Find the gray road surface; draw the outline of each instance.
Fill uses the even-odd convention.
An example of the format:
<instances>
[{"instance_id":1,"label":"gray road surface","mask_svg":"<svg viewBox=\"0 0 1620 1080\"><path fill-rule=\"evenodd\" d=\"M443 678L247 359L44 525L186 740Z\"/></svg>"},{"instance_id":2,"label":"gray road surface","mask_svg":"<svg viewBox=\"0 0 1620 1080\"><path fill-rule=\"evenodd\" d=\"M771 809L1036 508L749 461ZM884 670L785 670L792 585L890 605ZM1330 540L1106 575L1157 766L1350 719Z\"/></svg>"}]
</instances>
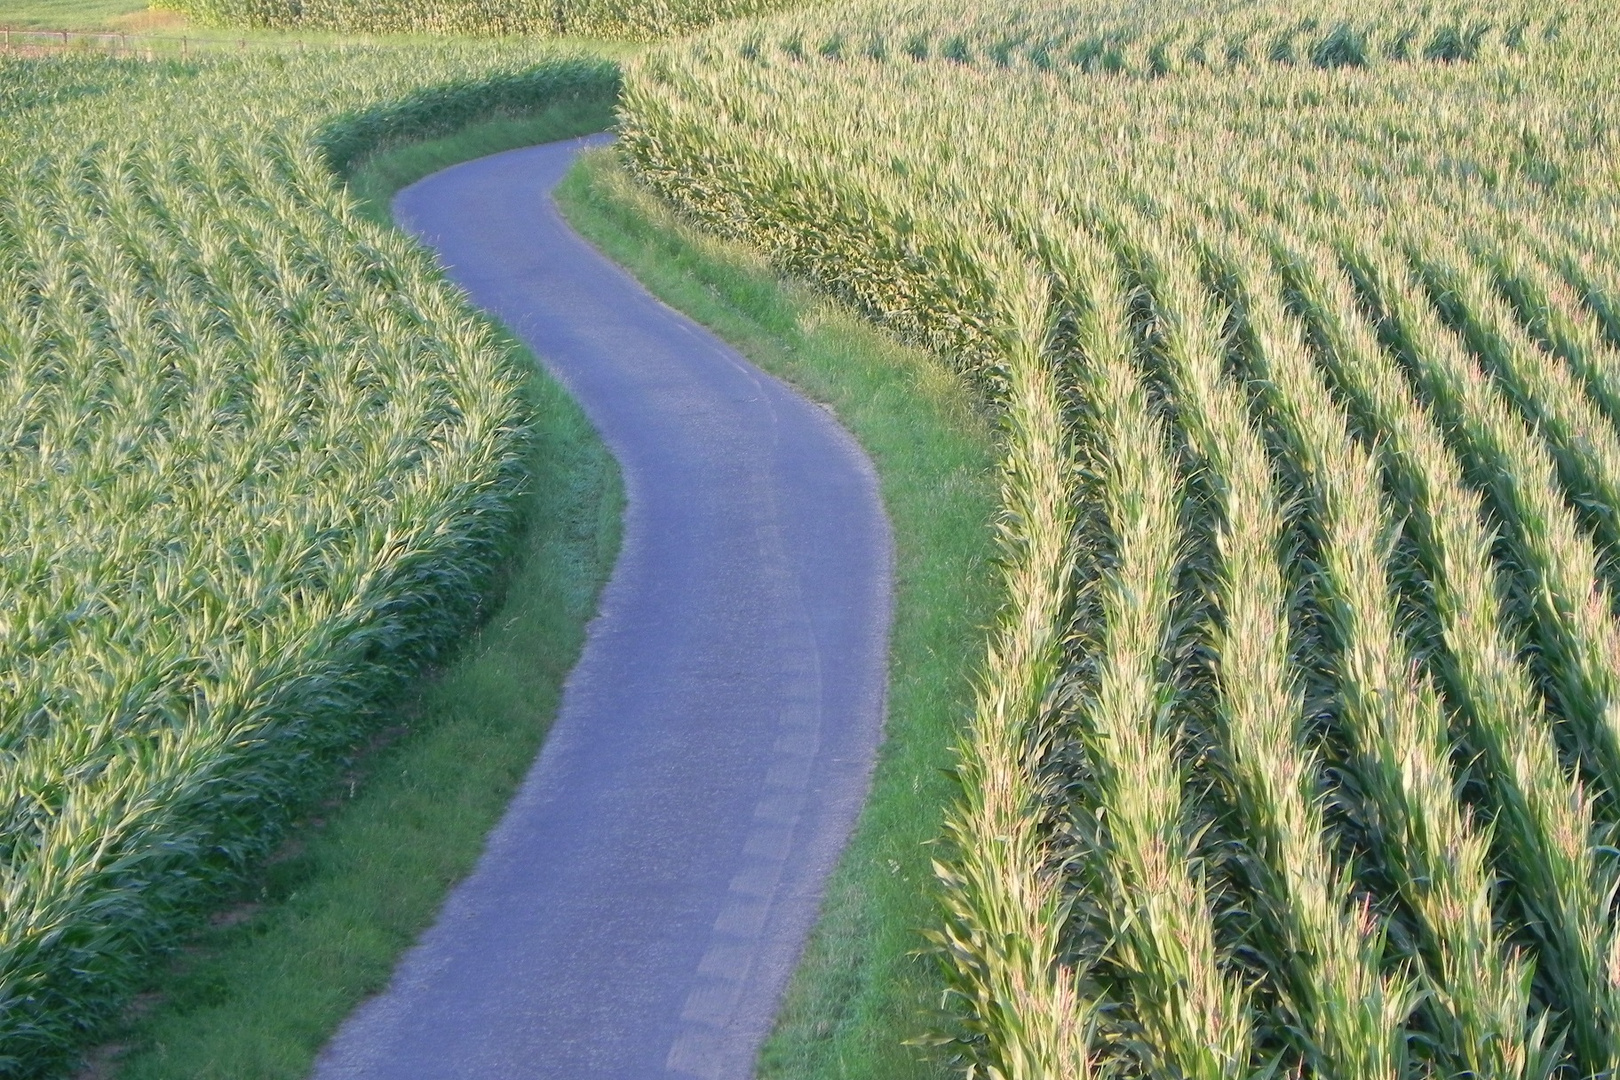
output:
<instances>
[{"instance_id":1,"label":"gray road surface","mask_svg":"<svg viewBox=\"0 0 1620 1080\"><path fill-rule=\"evenodd\" d=\"M748 1077L815 915L821 891L863 800L882 723L891 586L891 541L870 462L833 418L652 297L565 226L548 194L587 139L504 153L444 170L399 193L395 216L439 251L453 278L522 337L579 400L622 465L628 498L622 552L544 748L470 877L453 891L437 922L402 960L387 990L357 1009L319 1058L315 1080L633 1080Z\"/></svg>"}]
</instances>

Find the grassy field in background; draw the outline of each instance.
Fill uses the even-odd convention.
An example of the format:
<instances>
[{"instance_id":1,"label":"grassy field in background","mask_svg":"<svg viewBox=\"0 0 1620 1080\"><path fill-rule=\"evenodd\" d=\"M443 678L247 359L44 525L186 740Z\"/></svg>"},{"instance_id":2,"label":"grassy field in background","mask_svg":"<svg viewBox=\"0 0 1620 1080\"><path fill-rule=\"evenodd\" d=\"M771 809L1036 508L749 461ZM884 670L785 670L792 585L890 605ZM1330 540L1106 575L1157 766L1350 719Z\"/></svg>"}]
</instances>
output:
<instances>
[{"instance_id":1,"label":"grassy field in background","mask_svg":"<svg viewBox=\"0 0 1620 1080\"><path fill-rule=\"evenodd\" d=\"M151 10L142 0L4 0L0 5L0 27L81 30L119 30L133 33L144 30L166 30L184 25L184 18L174 13Z\"/></svg>"},{"instance_id":2,"label":"grassy field in background","mask_svg":"<svg viewBox=\"0 0 1620 1080\"><path fill-rule=\"evenodd\" d=\"M447 35L345 33L316 30L263 30L199 25L182 13L148 5L137 0L0 0L0 28L122 33L134 38L145 34L163 40L185 37L198 46L213 42L229 47L240 41L252 46L347 44L422 44L446 41ZM566 36L549 39L560 45L574 45L608 55L624 55L637 47L626 42L604 42L593 39ZM86 43L76 42L77 47L86 47Z\"/></svg>"},{"instance_id":3,"label":"grassy field in background","mask_svg":"<svg viewBox=\"0 0 1620 1080\"><path fill-rule=\"evenodd\" d=\"M377 40L376 35L347 35L325 32L289 32L222 28L197 25L182 13L149 5L141 0L0 0L0 28L56 30L79 32L114 32L132 35L185 36L202 39L242 40L260 44L299 41L312 43ZM388 40L415 41L433 40L429 35L400 36Z\"/></svg>"},{"instance_id":4,"label":"grassy field in background","mask_svg":"<svg viewBox=\"0 0 1620 1080\"><path fill-rule=\"evenodd\" d=\"M875 462L895 534L897 602L891 650L887 731L868 804L826 896L820 921L760 1063L762 1078L811 1080L856 1077L890 1080L941 1075L944 1070L904 1042L932 1030L943 981L918 932L934 918L930 856L955 785L948 776L959 726L971 709L970 671L981 657L995 599L991 520L996 504L993 435L965 383L929 354L900 345L810 288L786 283L756 252L697 232L632 183L610 150L588 153L559 189L558 201L577 231L637 276L656 296L714 330L763 368L791 382L809 397L830 406Z\"/></svg>"}]
</instances>

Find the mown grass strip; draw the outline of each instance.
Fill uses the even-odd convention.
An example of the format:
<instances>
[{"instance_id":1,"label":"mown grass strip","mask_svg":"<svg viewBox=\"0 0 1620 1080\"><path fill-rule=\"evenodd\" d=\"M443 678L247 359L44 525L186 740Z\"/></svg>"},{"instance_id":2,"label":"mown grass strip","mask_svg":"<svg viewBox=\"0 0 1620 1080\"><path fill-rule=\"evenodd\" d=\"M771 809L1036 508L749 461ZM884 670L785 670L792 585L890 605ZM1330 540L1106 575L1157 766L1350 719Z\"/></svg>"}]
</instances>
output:
<instances>
[{"instance_id":1,"label":"mown grass strip","mask_svg":"<svg viewBox=\"0 0 1620 1080\"><path fill-rule=\"evenodd\" d=\"M943 1062L905 1043L938 1027L937 1004L944 985L936 964L919 953L919 930L935 920L929 857L955 790L950 749L974 702L964 658L981 655L995 601L994 545L990 526L996 507L993 429L963 379L927 353L899 346L844 308L804 286L786 283L754 250L704 235L632 182L611 151L586 154L558 191L558 201L574 227L659 296L726 338L762 367L795 383L808 396L831 406L876 463L895 534L897 597L891 651L887 730L867 807L823 901L822 915L760 1060L760 1077L819 1080L848 1077L918 1078L944 1075Z\"/></svg>"},{"instance_id":2,"label":"mown grass strip","mask_svg":"<svg viewBox=\"0 0 1620 1080\"><path fill-rule=\"evenodd\" d=\"M4 24L14 28L35 28L61 30L99 29L120 26L149 7L143 0L15 0L6 5Z\"/></svg>"}]
</instances>

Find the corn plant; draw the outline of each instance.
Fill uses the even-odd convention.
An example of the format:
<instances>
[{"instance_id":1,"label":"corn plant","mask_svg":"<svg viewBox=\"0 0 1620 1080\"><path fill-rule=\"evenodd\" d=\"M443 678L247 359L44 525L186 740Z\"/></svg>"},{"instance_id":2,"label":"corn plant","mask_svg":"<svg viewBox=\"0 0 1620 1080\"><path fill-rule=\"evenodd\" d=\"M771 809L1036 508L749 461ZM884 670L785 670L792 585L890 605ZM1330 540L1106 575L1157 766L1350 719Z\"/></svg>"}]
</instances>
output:
<instances>
[{"instance_id":1,"label":"corn plant","mask_svg":"<svg viewBox=\"0 0 1620 1080\"><path fill-rule=\"evenodd\" d=\"M1054 805L1050 761L1056 738L1055 708L1063 675L1063 644L1071 613L1075 550L1073 445L1049 357L1050 315L1042 281L1007 272L1008 285L1025 287L1007 296L1006 362L1002 371L1007 422L1004 454L1002 550L1007 602L994 631L972 721L958 757L963 797L946 818L946 831L958 854L948 863L935 863L948 915L938 936L957 993L968 1003L974 1035L962 1041L989 1080L1083 1080L1093 1074L1090 1040L1093 1002L1083 995L1074 959L1064 954L1070 902L1057 846L1052 841Z\"/></svg>"},{"instance_id":2,"label":"corn plant","mask_svg":"<svg viewBox=\"0 0 1620 1080\"><path fill-rule=\"evenodd\" d=\"M1283 290L1265 256L1240 239L1218 233L1204 242L1239 307L1246 365L1263 387L1316 522L1320 548L1319 603L1336 639L1340 720L1351 748L1348 766L1373 809L1374 836L1388 873L1415 914L1425 959L1426 1005L1461 1056L1450 1068L1476 1077L1541 1075L1543 1020L1529 1015L1530 968L1496 937L1488 838L1456 799L1452 742L1439 694L1406 646L1390 559L1397 526L1382 489L1378 459L1353 439L1351 425L1309 354L1303 327L1283 309Z\"/></svg>"},{"instance_id":3,"label":"corn plant","mask_svg":"<svg viewBox=\"0 0 1620 1080\"><path fill-rule=\"evenodd\" d=\"M1010 455L1029 416L1007 398L1006 296L1046 290L1056 316L1047 361L1071 384L1084 479L1062 489L1097 536L1047 570L1073 590L1067 709L1023 767L1033 836L1079 837L1033 861L1069 878L1071 951L1094 959L1081 995L1096 1067L1209 1075L1298 1066L1314 1074L1601 1075L1616 1063L1612 832L1616 819L1615 627L1616 357L1620 342L1614 159L1602 134L1618 119L1611 59L1620 31L1598 3L1446 4L1039 0L1018 7L955 0L923 8L849 2L722 26L637 57L626 69L621 147L632 172L703 224L760 246L781 266L849 299L881 326L948 356L1003 410ZM1124 260L1125 280L1093 266L1098 234ZM965 1021L989 1044L996 1031L965 997ZM1046 782L1052 761L1080 763L1061 790ZM1028 508L1021 493L1004 525L1012 545ZM1209 603L1173 590L1205 581ZM1199 494L1172 515L1177 484ZM958 832L959 859L981 859Z\"/></svg>"},{"instance_id":4,"label":"corn plant","mask_svg":"<svg viewBox=\"0 0 1620 1080\"><path fill-rule=\"evenodd\" d=\"M1099 482L1106 536L1113 538L1101 589L1102 627L1096 653L1082 652L1075 663L1096 670L1080 721L1090 780L1088 798L1074 810L1092 865L1088 877L1101 895L1117 964L1124 970L1147 1067L1203 1080L1248 1076L1258 1069L1251 1047L1252 1013L1247 990L1221 962L1211 897L1193 843L1196 825L1185 795L1184 734L1175 727L1177 689L1166 670L1175 634L1175 591L1185 552L1180 515L1185 496L1162 419L1150 412L1146 387L1134 367L1134 348L1123 280L1100 245L1079 233L1053 236L1052 263L1071 326L1074 377L1091 421L1087 450Z\"/></svg>"},{"instance_id":5,"label":"corn plant","mask_svg":"<svg viewBox=\"0 0 1620 1080\"><path fill-rule=\"evenodd\" d=\"M1387 984L1382 972L1382 933L1360 902L1350 896L1348 876L1333 865L1322 818L1317 763L1303 738L1304 710L1290 652L1290 590L1279 558L1285 523L1263 442L1249 420L1241 393L1223 379L1224 351L1216 302L1199 284L1192 252L1139 224L1122 254L1146 294L1154 342L1194 456L1206 474L1217 529L1216 614L1211 645L1216 672L1221 750L1245 844L1253 850L1253 871L1277 959L1283 960L1283 995L1314 1066L1334 1076L1398 1077L1405 1062L1402 1024L1413 1003L1404 976L1394 975Z\"/></svg>"},{"instance_id":6,"label":"corn plant","mask_svg":"<svg viewBox=\"0 0 1620 1080\"><path fill-rule=\"evenodd\" d=\"M229 58L179 66L102 60L0 61L8 123L0 137L0 589L0 1074L31 1077L58 1069L210 901L264 854L404 675L442 654L476 612L524 483L527 410L522 369L418 247L359 219L331 165L334 145L354 161L389 138L437 120L419 95L438 83L463 111L479 99L491 111L515 85L559 95L614 88L615 75L595 61L511 46Z\"/></svg>"},{"instance_id":7,"label":"corn plant","mask_svg":"<svg viewBox=\"0 0 1620 1080\"><path fill-rule=\"evenodd\" d=\"M1379 349L1370 324L1359 311L1347 278L1329 257L1304 246L1284 251L1294 288L1327 368L1385 451L1394 489L1406 509L1433 588L1433 604L1445 648L1443 669L1453 696L1470 719L1470 743L1483 757L1496 811L1496 831L1528 922L1542 939L1541 965L1568 1006L1565 1016L1577 1027L1574 1040L1601 1061L1608 1045L1604 1028L1609 932L1603 910L1613 886L1612 869L1596 860L1590 845L1593 827L1584 792L1562 768L1528 669L1521 663L1502 610L1502 587L1491 557L1493 538L1483 523L1480 496L1466 486L1460 462L1447 446L1441 431L1414 402L1393 359Z\"/></svg>"}]
</instances>

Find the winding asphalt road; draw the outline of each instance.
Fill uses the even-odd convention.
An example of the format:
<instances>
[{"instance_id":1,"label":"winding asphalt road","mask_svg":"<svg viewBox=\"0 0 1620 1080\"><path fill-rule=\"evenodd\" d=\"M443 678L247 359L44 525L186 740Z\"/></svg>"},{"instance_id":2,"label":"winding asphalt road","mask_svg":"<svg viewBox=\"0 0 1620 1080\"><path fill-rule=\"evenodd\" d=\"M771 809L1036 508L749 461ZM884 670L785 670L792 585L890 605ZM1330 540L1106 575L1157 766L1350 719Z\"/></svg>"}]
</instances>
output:
<instances>
[{"instance_id":1,"label":"winding asphalt road","mask_svg":"<svg viewBox=\"0 0 1620 1080\"><path fill-rule=\"evenodd\" d=\"M401 961L386 991L361 1006L320 1056L315 1080L648 1080L670 1076L744 1080L752 1067L817 911L822 888L862 804L882 726L891 588L891 541L871 463L832 417L648 294L564 225L549 194L587 139L500 154L442 171L399 193L395 218L435 248L454 279L527 342L581 403L621 464L628 496L621 554L543 750L470 876L453 891L437 922Z\"/></svg>"}]
</instances>

